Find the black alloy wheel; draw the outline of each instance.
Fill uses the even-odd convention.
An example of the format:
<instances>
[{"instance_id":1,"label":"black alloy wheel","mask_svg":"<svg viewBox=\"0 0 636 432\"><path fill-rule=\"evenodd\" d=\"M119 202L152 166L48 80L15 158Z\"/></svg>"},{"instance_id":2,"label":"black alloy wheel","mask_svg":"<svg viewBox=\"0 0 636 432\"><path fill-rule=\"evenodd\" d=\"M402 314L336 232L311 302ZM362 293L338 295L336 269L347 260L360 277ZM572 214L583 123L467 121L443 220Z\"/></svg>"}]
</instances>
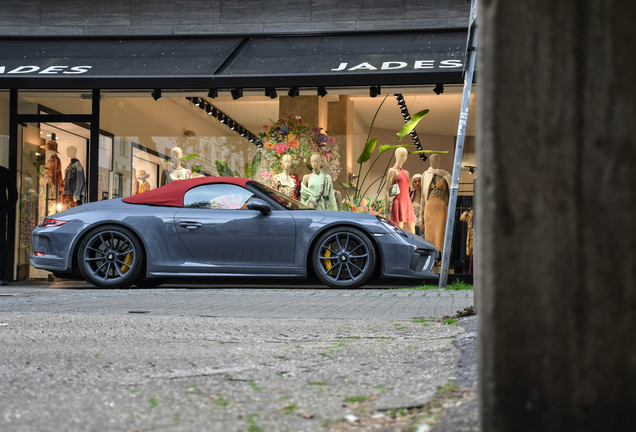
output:
<instances>
[{"instance_id":1,"label":"black alloy wheel","mask_svg":"<svg viewBox=\"0 0 636 432\"><path fill-rule=\"evenodd\" d=\"M313 251L312 259L314 270L321 281L332 288L357 288L366 284L372 277L375 270L376 260L375 248L367 236L358 229L346 227L340 227L328 231L319 238Z\"/></svg>"},{"instance_id":2,"label":"black alloy wheel","mask_svg":"<svg viewBox=\"0 0 636 432\"><path fill-rule=\"evenodd\" d=\"M78 251L78 263L81 272L88 282L100 288L113 288L118 289L130 287L143 277L142 272L144 268L142 246L133 233L129 230L123 227L115 225L107 225L96 228L89 232L80 245Z\"/></svg>"}]
</instances>

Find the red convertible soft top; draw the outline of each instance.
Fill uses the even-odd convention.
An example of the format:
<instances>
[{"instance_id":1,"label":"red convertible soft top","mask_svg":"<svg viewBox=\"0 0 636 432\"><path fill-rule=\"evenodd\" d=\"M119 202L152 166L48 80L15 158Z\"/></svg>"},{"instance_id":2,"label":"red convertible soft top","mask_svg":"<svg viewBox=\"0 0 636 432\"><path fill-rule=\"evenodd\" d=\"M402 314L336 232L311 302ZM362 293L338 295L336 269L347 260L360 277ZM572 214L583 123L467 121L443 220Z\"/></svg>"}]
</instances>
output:
<instances>
[{"instance_id":1,"label":"red convertible soft top","mask_svg":"<svg viewBox=\"0 0 636 432\"><path fill-rule=\"evenodd\" d=\"M225 183L234 184L243 187L251 180L249 179L233 177L199 177L191 179L177 180L159 188L143 193L124 198L123 201L132 204L138 204L162 206L183 207L183 198L186 191L192 188L200 185L216 183Z\"/></svg>"}]
</instances>

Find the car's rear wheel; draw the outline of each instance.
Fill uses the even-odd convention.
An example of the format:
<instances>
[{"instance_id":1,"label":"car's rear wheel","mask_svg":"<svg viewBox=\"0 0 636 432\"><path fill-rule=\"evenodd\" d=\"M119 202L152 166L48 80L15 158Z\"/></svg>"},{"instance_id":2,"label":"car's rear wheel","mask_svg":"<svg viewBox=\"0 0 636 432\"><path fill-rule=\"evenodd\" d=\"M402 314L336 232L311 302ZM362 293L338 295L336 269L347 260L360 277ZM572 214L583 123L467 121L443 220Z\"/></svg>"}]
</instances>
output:
<instances>
[{"instance_id":1,"label":"car's rear wheel","mask_svg":"<svg viewBox=\"0 0 636 432\"><path fill-rule=\"evenodd\" d=\"M318 240L312 254L313 267L318 278L327 285L333 288L355 288L365 285L372 277L375 269L376 257L376 252L369 238L359 230L347 227L333 228L321 236Z\"/></svg>"},{"instance_id":2,"label":"car's rear wheel","mask_svg":"<svg viewBox=\"0 0 636 432\"><path fill-rule=\"evenodd\" d=\"M142 277L143 265L143 256L141 244L130 230L116 225L106 225L91 230L81 243L78 250L78 263L80 271L87 281L100 288L127 288L138 281Z\"/></svg>"}]
</instances>

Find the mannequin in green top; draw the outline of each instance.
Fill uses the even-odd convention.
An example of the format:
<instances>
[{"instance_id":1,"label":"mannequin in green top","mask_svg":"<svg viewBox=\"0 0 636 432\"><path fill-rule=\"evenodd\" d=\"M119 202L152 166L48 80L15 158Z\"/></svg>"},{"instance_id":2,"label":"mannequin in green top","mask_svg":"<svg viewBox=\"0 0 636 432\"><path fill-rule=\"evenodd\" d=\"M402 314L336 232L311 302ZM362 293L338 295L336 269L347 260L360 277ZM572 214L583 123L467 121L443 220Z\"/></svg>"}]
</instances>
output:
<instances>
[{"instance_id":1,"label":"mannequin in green top","mask_svg":"<svg viewBox=\"0 0 636 432\"><path fill-rule=\"evenodd\" d=\"M312 169L312 173L304 176L301 185L301 202L309 207L319 210L337 211L337 206L331 177L327 174L321 171L322 160L320 154L315 153L310 157L310 162Z\"/></svg>"}]
</instances>

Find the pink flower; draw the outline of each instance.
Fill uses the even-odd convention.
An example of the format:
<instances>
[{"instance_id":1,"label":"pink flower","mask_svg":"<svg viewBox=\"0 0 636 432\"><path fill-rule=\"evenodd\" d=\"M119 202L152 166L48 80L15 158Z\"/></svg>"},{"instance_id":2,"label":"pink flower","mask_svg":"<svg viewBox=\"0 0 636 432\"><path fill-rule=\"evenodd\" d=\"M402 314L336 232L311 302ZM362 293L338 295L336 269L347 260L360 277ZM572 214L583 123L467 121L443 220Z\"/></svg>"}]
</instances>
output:
<instances>
[{"instance_id":1,"label":"pink flower","mask_svg":"<svg viewBox=\"0 0 636 432\"><path fill-rule=\"evenodd\" d=\"M334 143L336 142L335 138L329 138L328 141L330 143Z\"/></svg>"},{"instance_id":2,"label":"pink flower","mask_svg":"<svg viewBox=\"0 0 636 432\"><path fill-rule=\"evenodd\" d=\"M288 150L288 146L284 143L278 143L274 146L274 150L278 153L281 154L287 151Z\"/></svg>"},{"instance_id":3,"label":"pink flower","mask_svg":"<svg viewBox=\"0 0 636 432\"><path fill-rule=\"evenodd\" d=\"M269 180L271 177L271 173L268 171L264 171L261 173L261 177L265 180Z\"/></svg>"}]
</instances>

